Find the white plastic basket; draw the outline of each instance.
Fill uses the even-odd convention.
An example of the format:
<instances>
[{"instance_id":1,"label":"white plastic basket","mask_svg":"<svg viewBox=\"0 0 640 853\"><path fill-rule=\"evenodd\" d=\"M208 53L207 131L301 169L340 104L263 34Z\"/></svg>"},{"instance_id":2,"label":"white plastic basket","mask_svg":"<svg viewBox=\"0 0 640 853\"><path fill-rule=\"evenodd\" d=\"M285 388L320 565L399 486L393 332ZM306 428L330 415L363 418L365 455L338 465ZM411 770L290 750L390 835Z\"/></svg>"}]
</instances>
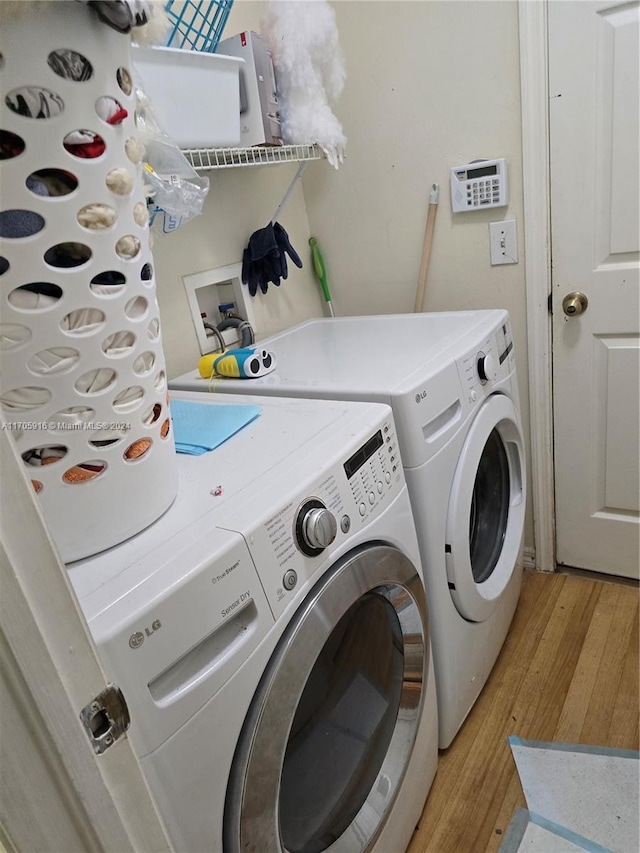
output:
<instances>
[{"instance_id":1,"label":"white plastic basket","mask_svg":"<svg viewBox=\"0 0 640 853\"><path fill-rule=\"evenodd\" d=\"M4 236L1 243L0 399L3 419L11 432L39 497L43 513L64 562L71 562L111 547L148 526L168 508L177 492L177 471L166 388L166 377L142 177L141 155L137 149L129 38L101 23L90 7L80 3L25 4L26 10L1 31L3 91L0 118L2 137L0 229ZM93 142L78 145L78 130L93 134ZM31 117L38 108L49 117Z\"/></svg>"}]
</instances>

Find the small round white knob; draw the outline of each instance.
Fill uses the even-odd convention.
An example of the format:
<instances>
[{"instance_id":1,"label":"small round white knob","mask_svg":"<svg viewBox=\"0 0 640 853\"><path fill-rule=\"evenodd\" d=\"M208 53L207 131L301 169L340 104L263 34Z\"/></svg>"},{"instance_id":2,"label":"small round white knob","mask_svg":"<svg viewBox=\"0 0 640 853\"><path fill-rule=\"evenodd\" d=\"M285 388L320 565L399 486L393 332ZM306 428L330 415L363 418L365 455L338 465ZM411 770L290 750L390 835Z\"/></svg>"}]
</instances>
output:
<instances>
[{"instance_id":1,"label":"small round white knob","mask_svg":"<svg viewBox=\"0 0 640 853\"><path fill-rule=\"evenodd\" d=\"M479 356L477 363L477 368L480 379L484 381L494 381L497 377L497 370L495 360L491 354Z\"/></svg>"}]
</instances>

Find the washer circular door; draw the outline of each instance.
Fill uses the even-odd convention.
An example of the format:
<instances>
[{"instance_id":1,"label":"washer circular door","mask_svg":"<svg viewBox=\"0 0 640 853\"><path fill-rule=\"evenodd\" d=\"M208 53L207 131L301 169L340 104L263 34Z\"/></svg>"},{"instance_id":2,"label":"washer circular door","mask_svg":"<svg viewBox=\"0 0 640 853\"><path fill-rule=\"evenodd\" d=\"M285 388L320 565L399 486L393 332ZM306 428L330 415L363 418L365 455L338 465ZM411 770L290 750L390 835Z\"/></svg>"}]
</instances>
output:
<instances>
[{"instance_id":1,"label":"washer circular door","mask_svg":"<svg viewBox=\"0 0 640 853\"><path fill-rule=\"evenodd\" d=\"M446 533L446 562L449 587L456 607L465 620L479 622L486 620L499 605L500 599L514 572L523 535L525 506L525 462L523 441L517 414L512 400L505 395L495 394L487 399L472 422L457 464L449 500Z\"/></svg>"},{"instance_id":2,"label":"washer circular door","mask_svg":"<svg viewBox=\"0 0 640 853\"><path fill-rule=\"evenodd\" d=\"M370 850L388 817L412 753L423 704L430 658L426 603L421 580L412 562L394 547L372 543L354 550L324 575L305 600L280 639L254 697L238 743L225 804L224 852L265 851L272 853L361 853Z\"/></svg>"}]
</instances>

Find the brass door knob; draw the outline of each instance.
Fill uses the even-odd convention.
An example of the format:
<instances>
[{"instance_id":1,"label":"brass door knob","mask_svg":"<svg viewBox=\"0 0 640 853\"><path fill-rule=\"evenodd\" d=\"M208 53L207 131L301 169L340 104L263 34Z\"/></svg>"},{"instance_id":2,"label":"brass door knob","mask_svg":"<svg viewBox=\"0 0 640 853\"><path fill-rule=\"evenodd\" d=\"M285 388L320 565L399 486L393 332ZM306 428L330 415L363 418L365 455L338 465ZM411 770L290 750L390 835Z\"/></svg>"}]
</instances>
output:
<instances>
[{"instance_id":1,"label":"brass door knob","mask_svg":"<svg viewBox=\"0 0 640 853\"><path fill-rule=\"evenodd\" d=\"M583 292L575 291L567 294L563 299L562 306L564 313L569 317L576 316L585 312L588 306L588 298Z\"/></svg>"}]
</instances>

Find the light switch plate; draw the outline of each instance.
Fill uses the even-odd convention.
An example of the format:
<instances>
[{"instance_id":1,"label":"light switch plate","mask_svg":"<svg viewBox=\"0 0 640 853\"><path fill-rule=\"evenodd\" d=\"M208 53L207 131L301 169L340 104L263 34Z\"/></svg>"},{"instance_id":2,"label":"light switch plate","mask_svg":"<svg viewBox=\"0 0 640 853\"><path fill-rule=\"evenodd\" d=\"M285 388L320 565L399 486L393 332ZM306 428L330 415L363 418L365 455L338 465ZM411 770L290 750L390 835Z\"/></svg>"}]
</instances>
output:
<instances>
[{"instance_id":1,"label":"light switch plate","mask_svg":"<svg viewBox=\"0 0 640 853\"><path fill-rule=\"evenodd\" d=\"M512 264L518 263L518 258L516 228L516 223L515 219L489 223L490 239L490 251L491 265Z\"/></svg>"}]
</instances>

